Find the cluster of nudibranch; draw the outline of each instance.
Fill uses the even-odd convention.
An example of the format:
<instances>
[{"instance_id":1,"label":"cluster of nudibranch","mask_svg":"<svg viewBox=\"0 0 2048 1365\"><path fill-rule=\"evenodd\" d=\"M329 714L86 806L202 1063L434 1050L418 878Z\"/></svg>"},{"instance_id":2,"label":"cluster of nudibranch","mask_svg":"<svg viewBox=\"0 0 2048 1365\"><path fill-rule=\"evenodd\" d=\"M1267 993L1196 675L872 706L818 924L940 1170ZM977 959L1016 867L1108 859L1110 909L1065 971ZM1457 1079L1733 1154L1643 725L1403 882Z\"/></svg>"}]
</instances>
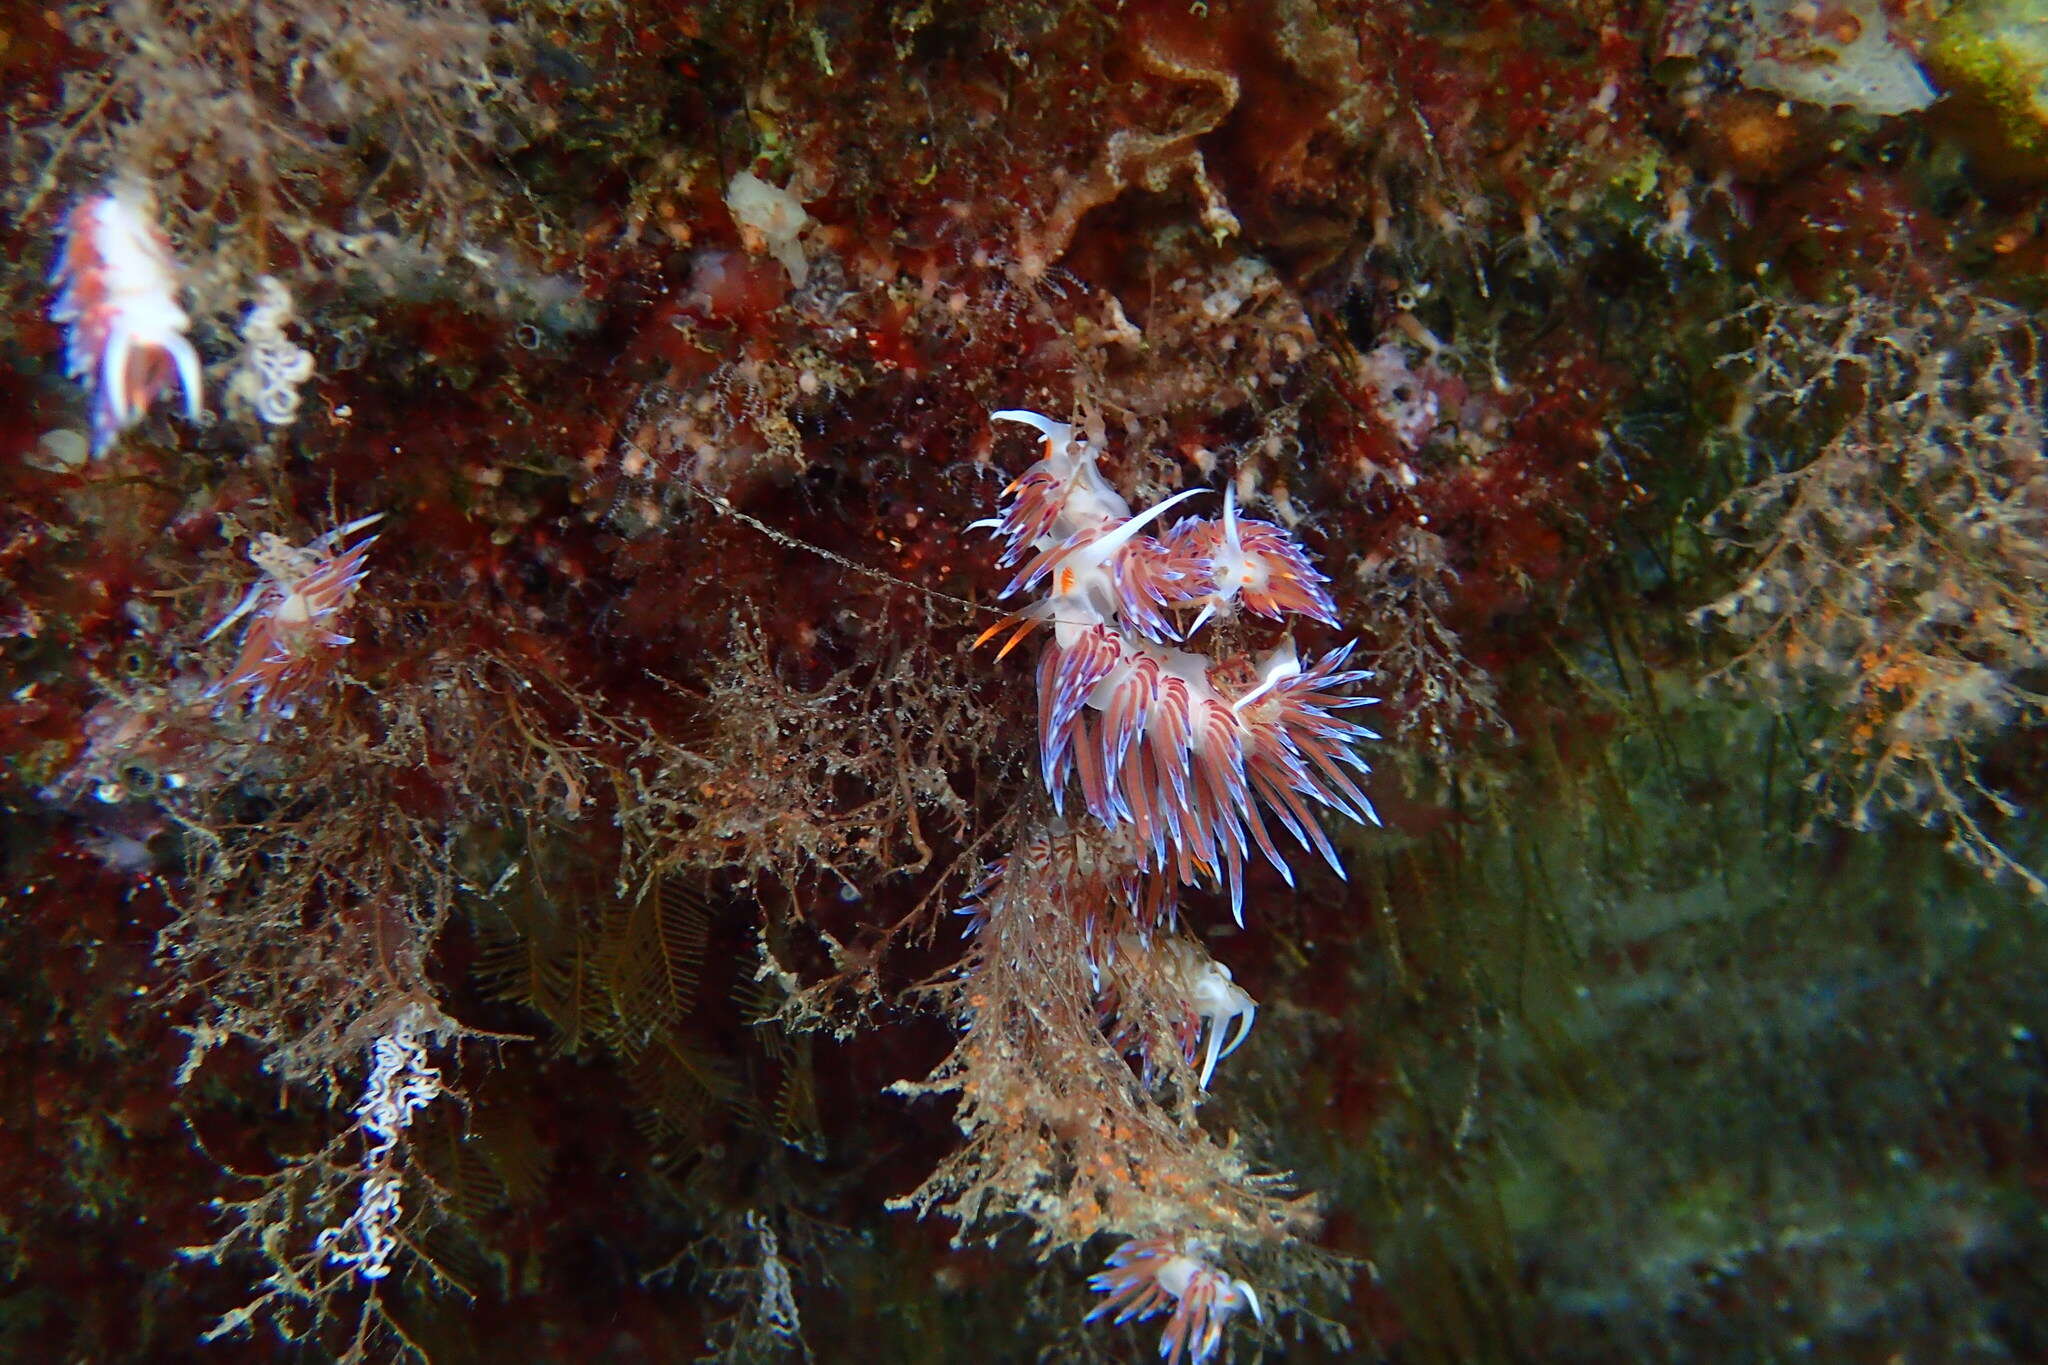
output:
<instances>
[{"instance_id":1,"label":"cluster of nudibranch","mask_svg":"<svg viewBox=\"0 0 2048 1365\"><path fill-rule=\"evenodd\" d=\"M1124 964L1142 954L1181 1011L1174 1025L1181 1051L1206 1091L1217 1065L1249 1034L1257 1004L1195 941L1152 932L1169 912L1175 887L1220 882L1241 924L1245 865L1256 849L1291 886L1293 878L1268 819L1342 875L1342 864L1317 818L1320 810L1378 823L1358 778L1369 771L1358 747L1376 735L1343 713L1375 701L1347 691L1370 673L1346 668L1353 644L1305 662L1287 638L1258 659L1202 653L1192 643L1208 624L1240 611L1275 622L1298 616L1327 625L1338 623L1327 581L1284 527L1239 515L1233 489L1226 489L1221 515L1156 526L1163 514L1201 491L1181 492L1137 516L1097 469L1098 448L1066 424L1014 409L993 416L1035 427L1044 437L1043 457L1008 486L1004 512L983 522L1005 542L1000 563L1016 572L1002 595L1040 594L983 634L982 642L1008 634L1002 653L1044 630L1037 677L1041 775L1057 810L1075 781L1089 815L1125 840L1136 870L1125 885L1141 932L1111 937L1095 970L1109 1040L1123 1050L1144 1053L1142 1030L1119 1016ZM1155 1236L1124 1242L1090 1286L1111 1296L1089 1316L1127 1322L1172 1309L1159 1349L1169 1362L1209 1362L1234 1311L1261 1306L1250 1286L1223 1273L1194 1240Z\"/></svg>"},{"instance_id":2,"label":"cluster of nudibranch","mask_svg":"<svg viewBox=\"0 0 2048 1365\"><path fill-rule=\"evenodd\" d=\"M1076 775L1089 813L1107 826L1131 831L1143 872L1169 874L1183 886L1220 881L1241 923L1244 863L1255 848L1291 886L1293 875L1266 822L1269 811L1301 847L1318 852L1340 876L1343 866L1317 820L1316 806L1377 824L1378 817L1352 774L1370 771L1355 747L1375 734L1339 713L1377 700L1344 692L1371 674L1345 668L1351 644L1304 664L1288 639L1257 660L1215 658L1183 648L1212 619L1240 609L1275 621L1297 616L1337 624L1326 581L1283 527L1239 516L1229 489L1220 518L1185 518L1160 537L1143 533L1164 512L1203 490L1183 492L1136 516L1096 468L1098 450L1067 425L1027 411L999 411L993 417L1032 425L1044 435L1044 457L1007 487L1007 510L986 522L1006 543L1000 563L1019 567L1004 597L1043 587L1045 595L984 632L983 641L1011 631L1002 655L1042 627L1051 629L1038 669L1041 774L1057 808Z\"/></svg>"},{"instance_id":3,"label":"cluster of nudibranch","mask_svg":"<svg viewBox=\"0 0 2048 1365\"><path fill-rule=\"evenodd\" d=\"M121 188L87 197L69 212L52 281L58 291L50 315L67 328L67 371L92 394L93 455L101 455L121 433L140 420L176 375L188 419L197 421L202 411L202 366L186 333L191 319L179 303L180 274L170 246L136 190ZM250 620L238 661L206 694L221 709L242 704L262 718L289 718L334 652L353 641L336 626L366 572L365 558L375 536L350 543L348 538L382 518L380 513L335 528L299 547L269 533L254 538L248 556L264 575L241 602L204 637L209 642L247 616ZM296 407L296 385L311 373L311 357L284 338L281 323L290 316L289 294L267 276L247 327L262 387L255 407L272 423L288 422Z\"/></svg>"}]
</instances>

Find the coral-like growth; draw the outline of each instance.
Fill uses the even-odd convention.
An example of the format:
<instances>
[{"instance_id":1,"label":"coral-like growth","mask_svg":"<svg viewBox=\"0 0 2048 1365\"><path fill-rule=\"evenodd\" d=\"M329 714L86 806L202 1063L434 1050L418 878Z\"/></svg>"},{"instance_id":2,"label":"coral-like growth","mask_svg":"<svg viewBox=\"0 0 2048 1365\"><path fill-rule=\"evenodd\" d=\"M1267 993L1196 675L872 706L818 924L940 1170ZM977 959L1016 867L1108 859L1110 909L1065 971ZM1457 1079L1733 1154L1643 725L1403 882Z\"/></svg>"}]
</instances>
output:
<instances>
[{"instance_id":1,"label":"coral-like growth","mask_svg":"<svg viewBox=\"0 0 2048 1365\"><path fill-rule=\"evenodd\" d=\"M775 1219L752 1208L727 1216L676 1261L693 1267L697 1286L726 1311L707 1333L709 1352L697 1358L705 1365L726 1365L783 1359L815 1360L804 1338L804 1325L792 1266L807 1250L813 1254L825 1231L797 1215L790 1215L788 1228L778 1233ZM670 1267L656 1273L664 1279L673 1273Z\"/></svg>"},{"instance_id":2,"label":"coral-like growth","mask_svg":"<svg viewBox=\"0 0 2048 1365\"><path fill-rule=\"evenodd\" d=\"M1447 619L1457 575L1446 562L1443 538L1418 525L1397 528L1387 543L1361 558L1355 574L1365 597L1366 616L1374 623L1382 642L1371 658L1383 686L1398 681L1400 689L1389 696L1394 722L1393 739L1417 733L1438 755L1449 756L1461 738L1475 732L1507 730L1496 704L1497 684L1485 669L1465 656L1458 633Z\"/></svg>"},{"instance_id":3,"label":"coral-like growth","mask_svg":"<svg viewBox=\"0 0 2048 1365\"><path fill-rule=\"evenodd\" d=\"M506 661L434 655L419 660L420 685L369 706L336 705L251 745L248 723L233 715L163 715L157 725L192 731L214 756L212 781L190 783L169 806L189 836L187 897L161 945L166 958L204 980L200 1055L217 1043L238 1037L254 1044L268 1069L293 1083L331 1092L369 1042L359 1036L362 1020L379 1016L394 999L434 999L426 957L456 903L458 830L445 817L450 802L481 817L563 784L588 784L587 759L547 740L535 694Z\"/></svg>"},{"instance_id":4,"label":"coral-like growth","mask_svg":"<svg viewBox=\"0 0 2048 1365\"><path fill-rule=\"evenodd\" d=\"M195 701L183 710L160 698L150 728L121 742L134 753L154 731L185 731L210 780L192 780L162 799L187 835L188 872L177 918L162 933L158 950L193 1021L180 1080L197 1094L217 1054L251 1056L277 1081L336 1106L352 1096L353 1123L247 1177L255 1190L219 1203L224 1231L188 1255L218 1262L251 1259L265 1270L257 1296L216 1323L215 1336L266 1324L288 1338L355 1336L347 1358L361 1358L370 1339L402 1331L368 1287L416 1256L441 1275L427 1231L448 1222L453 1198L413 1161L414 1127L432 1119L431 1098L461 1093L453 1057L429 1052L472 1033L444 1014L428 962L463 888L462 868L487 844L480 831L519 824L536 843L541 826L573 819L599 776L594 743L554 737L575 727L582 699L504 658L414 644L402 669L409 681L374 698L353 690L287 728Z\"/></svg>"},{"instance_id":5,"label":"coral-like growth","mask_svg":"<svg viewBox=\"0 0 2048 1365\"><path fill-rule=\"evenodd\" d=\"M1180 1081L1171 1108L1135 1084L1122 1054L1133 1035L1106 1036L1099 1022L1096 916L1124 893L1132 863L1129 849L1108 830L1033 833L1021 839L978 902L969 955L938 989L964 1030L955 1051L929 1079L896 1087L904 1094L959 1093L956 1120L967 1140L901 1207L949 1214L967 1231L992 1233L1021 1216L1036 1238L1054 1247L1078 1245L1100 1232L1198 1228L1217 1242L1279 1242L1304 1230L1314 1219L1307 1201L1281 1198L1284 1179L1253 1173L1240 1153L1209 1138L1192 1119L1196 1080L1183 1057L1180 1029L1190 1006L1168 964L1128 964L1118 972L1117 1020L1147 1026L1146 1052Z\"/></svg>"},{"instance_id":6,"label":"coral-like growth","mask_svg":"<svg viewBox=\"0 0 2048 1365\"><path fill-rule=\"evenodd\" d=\"M51 23L97 60L65 77L53 110L41 101L9 109L8 150L41 175L15 184L9 207L29 219L52 193L93 178L135 177L151 183L186 254L193 307L202 316L223 316L256 276L314 264L353 269L367 246L445 264L485 212L489 159L527 95L505 67L522 45L522 28L464 0L344 4L313 0L228 10L188 0L82 0L51 13Z\"/></svg>"},{"instance_id":7,"label":"coral-like growth","mask_svg":"<svg viewBox=\"0 0 2048 1365\"><path fill-rule=\"evenodd\" d=\"M697 708L704 720L689 744L651 745L633 774L634 790L624 822L651 865L642 876L683 868L736 871L746 879L779 883L792 891L826 879L835 889L852 888L889 876L923 871L934 859L931 826L959 826L968 815L968 804L948 782L947 770L993 736L993 718L970 698L960 660L937 654L925 640L899 643L888 658L854 664L799 687L775 661L756 621L734 621L726 664ZM879 734L855 733L844 722L847 713L873 718Z\"/></svg>"},{"instance_id":8,"label":"coral-like growth","mask_svg":"<svg viewBox=\"0 0 2048 1365\"><path fill-rule=\"evenodd\" d=\"M1716 510L1709 527L1753 556L1736 588L1697 614L1747 641L1722 674L1781 704L1817 686L1840 717L1816 745L1822 761L1813 781L1822 813L1865 829L1893 811L1945 829L1952 849L1988 874L2017 874L2035 895L2048 895L2048 883L2003 847L1985 821L2017 808L1980 775L1989 747L2013 725L2048 718L2048 703L2031 681L2048 660L2048 464L2044 446L2048 373L2039 323L2008 306L1961 290L1941 295L1853 295L1843 304L1756 304L1738 319L1750 343L1729 365L1745 367L1743 428L1766 472Z\"/></svg>"},{"instance_id":9,"label":"coral-like growth","mask_svg":"<svg viewBox=\"0 0 2048 1365\"><path fill-rule=\"evenodd\" d=\"M367 1070L353 1122L314 1152L287 1156L274 1171L252 1178L256 1189L244 1199L218 1201L217 1208L227 1229L212 1243L179 1249L184 1258L218 1263L252 1254L269 1264L270 1273L250 1302L223 1315L201 1338L205 1343L245 1332L262 1319L288 1341L348 1340L336 1357L349 1362L370 1360L372 1345L385 1337L418 1351L373 1289L392 1273L401 1248L418 1249L421 1228L446 1217L447 1192L426 1183L427 1208L410 1207L405 1190L421 1185L411 1163L409 1131L418 1113L448 1092L428 1048L462 1031L427 1001L397 998L362 1019ZM353 1292L371 1286L349 1324L345 1307Z\"/></svg>"}]
</instances>

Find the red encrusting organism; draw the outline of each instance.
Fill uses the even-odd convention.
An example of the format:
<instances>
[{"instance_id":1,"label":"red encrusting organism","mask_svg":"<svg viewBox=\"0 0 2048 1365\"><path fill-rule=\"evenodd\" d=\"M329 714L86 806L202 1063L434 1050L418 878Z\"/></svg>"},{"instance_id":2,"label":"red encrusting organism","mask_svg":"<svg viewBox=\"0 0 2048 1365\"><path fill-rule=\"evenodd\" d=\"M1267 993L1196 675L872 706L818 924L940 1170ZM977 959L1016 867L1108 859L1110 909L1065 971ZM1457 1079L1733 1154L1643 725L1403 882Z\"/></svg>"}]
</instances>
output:
<instances>
[{"instance_id":1,"label":"red encrusting organism","mask_svg":"<svg viewBox=\"0 0 2048 1365\"><path fill-rule=\"evenodd\" d=\"M1298 614L1331 625L1337 620L1324 580L1283 527L1240 517L1230 496L1220 520L1188 519L1159 539L1142 533L1158 516L1201 490L1186 491L1137 516L1095 468L1097 451L1065 424L1014 409L993 416L1034 426L1045 436L1045 456L1005 490L1012 502L1002 515L982 522L1006 541L1001 564L1024 563L1002 595L1044 588L1047 595L984 632L981 642L1011 632L999 658L1041 627L1052 627L1038 670L1042 778L1058 809L1075 777L1092 816L1133 834L1142 871L1169 873L1181 885L1221 882L1241 923L1243 864L1254 849L1292 885L1293 875L1266 822L1269 812L1303 849L1314 850L1341 876L1342 864L1317 821L1316 806L1377 824L1377 816L1354 776L1369 771L1356 746L1376 735L1337 713L1376 701L1346 692L1371 673L1347 668L1349 645L1304 664L1286 639L1256 663L1241 657L1222 661L1178 647L1209 621L1238 607L1275 620ZM1184 629L1171 616L1186 609L1198 613Z\"/></svg>"},{"instance_id":2,"label":"red encrusting organism","mask_svg":"<svg viewBox=\"0 0 2048 1365\"><path fill-rule=\"evenodd\" d=\"M239 704L264 717L292 718L310 685L332 664L334 653L354 641L335 627L367 571L365 559L377 536L346 544L349 537L382 519L381 513L351 521L298 548L274 534L258 535L248 556L265 574L236 607L207 633L208 642L253 612L236 664L206 691L222 708Z\"/></svg>"},{"instance_id":3,"label":"red encrusting organism","mask_svg":"<svg viewBox=\"0 0 2048 1365\"><path fill-rule=\"evenodd\" d=\"M67 217L62 248L51 281L59 290L50 317L67 327L66 372L92 389L92 451L99 456L121 432L136 423L176 374L189 421L202 417L201 363L186 334L191 320L177 301L179 274L167 240L131 194L118 191L96 195L77 204Z\"/></svg>"}]
</instances>

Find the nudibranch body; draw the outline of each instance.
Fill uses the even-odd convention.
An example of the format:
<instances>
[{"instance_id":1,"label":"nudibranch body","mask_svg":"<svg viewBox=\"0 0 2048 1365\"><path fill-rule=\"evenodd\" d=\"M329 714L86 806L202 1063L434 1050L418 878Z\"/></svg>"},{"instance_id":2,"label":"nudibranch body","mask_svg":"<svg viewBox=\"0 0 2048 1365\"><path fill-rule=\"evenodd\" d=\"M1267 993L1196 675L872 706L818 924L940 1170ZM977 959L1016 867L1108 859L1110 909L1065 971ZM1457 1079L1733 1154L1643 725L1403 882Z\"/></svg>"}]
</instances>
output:
<instances>
[{"instance_id":1,"label":"nudibranch body","mask_svg":"<svg viewBox=\"0 0 2048 1365\"><path fill-rule=\"evenodd\" d=\"M198 421L202 413L201 361L186 334L191 320L178 301L179 272L167 241L133 194L116 191L95 195L74 206L67 218L62 249L51 280L59 290L50 317L67 326L66 372L92 390L93 455L102 454L118 435L139 420L176 375L188 420Z\"/></svg>"}]
</instances>

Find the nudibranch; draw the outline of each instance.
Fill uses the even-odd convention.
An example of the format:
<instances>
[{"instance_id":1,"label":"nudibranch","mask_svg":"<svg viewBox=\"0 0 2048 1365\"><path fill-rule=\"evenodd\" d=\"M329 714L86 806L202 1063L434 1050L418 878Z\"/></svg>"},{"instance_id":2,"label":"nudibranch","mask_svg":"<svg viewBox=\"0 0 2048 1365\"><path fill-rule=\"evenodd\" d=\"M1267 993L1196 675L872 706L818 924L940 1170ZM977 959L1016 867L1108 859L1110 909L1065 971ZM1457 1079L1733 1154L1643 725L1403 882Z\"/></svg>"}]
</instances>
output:
<instances>
[{"instance_id":1,"label":"nudibranch","mask_svg":"<svg viewBox=\"0 0 2048 1365\"><path fill-rule=\"evenodd\" d=\"M179 302L179 271L166 238L133 192L118 190L94 195L77 204L67 216L63 245L51 278L58 291L50 317L68 328L66 372L92 390L92 451L96 457L144 415L175 374L189 421L202 416L202 377L200 360L187 335L191 320Z\"/></svg>"},{"instance_id":2,"label":"nudibranch","mask_svg":"<svg viewBox=\"0 0 2048 1365\"><path fill-rule=\"evenodd\" d=\"M209 643L245 617L250 619L236 664L206 692L222 708L243 703L258 716L291 718L314 684L337 662L339 650L355 641L337 628L367 571L366 556L379 537L348 539L382 519L380 512L337 527L299 547L271 533L258 536L247 553L263 575L239 604L203 638Z\"/></svg>"},{"instance_id":3,"label":"nudibranch","mask_svg":"<svg viewBox=\"0 0 2048 1365\"><path fill-rule=\"evenodd\" d=\"M1207 1365L1218 1352L1226 1322L1239 1310L1249 1306L1254 1317L1263 1322L1263 1310L1254 1289L1243 1280L1231 1278L1211 1263L1199 1245L1183 1246L1170 1237L1127 1240L1110 1255L1107 1269L1090 1277L1090 1288L1109 1296L1086 1316L1089 1322L1108 1316L1119 1324L1171 1311L1158 1348L1165 1365Z\"/></svg>"}]
</instances>

